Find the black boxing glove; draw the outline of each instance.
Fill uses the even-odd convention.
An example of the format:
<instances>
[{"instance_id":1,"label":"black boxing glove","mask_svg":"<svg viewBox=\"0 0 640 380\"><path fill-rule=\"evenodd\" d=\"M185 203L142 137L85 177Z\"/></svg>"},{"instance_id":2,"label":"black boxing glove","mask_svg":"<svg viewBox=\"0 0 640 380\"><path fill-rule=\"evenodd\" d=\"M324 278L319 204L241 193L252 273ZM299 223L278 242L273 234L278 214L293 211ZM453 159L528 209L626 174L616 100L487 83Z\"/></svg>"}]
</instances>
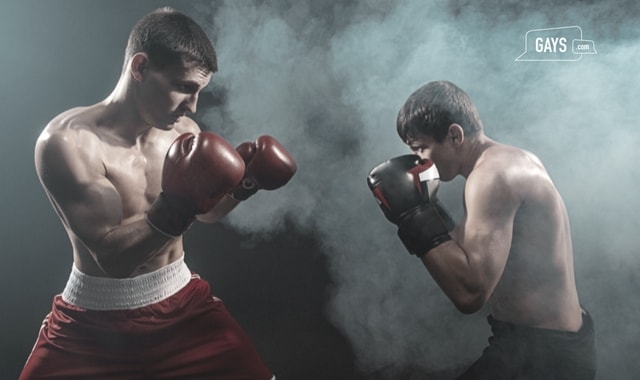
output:
<instances>
[{"instance_id":1,"label":"black boxing glove","mask_svg":"<svg viewBox=\"0 0 640 380\"><path fill-rule=\"evenodd\" d=\"M389 160L377 166L369 173L367 181L370 189L387 219L398 226L398 236L410 253L419 257L435 247L451 239L449 232L454 226L453 220L448 212L436 196L439 185L439 179L437 170L432 161L420 159L417 155L403 155Z\"/></svg>"}]
</instances>

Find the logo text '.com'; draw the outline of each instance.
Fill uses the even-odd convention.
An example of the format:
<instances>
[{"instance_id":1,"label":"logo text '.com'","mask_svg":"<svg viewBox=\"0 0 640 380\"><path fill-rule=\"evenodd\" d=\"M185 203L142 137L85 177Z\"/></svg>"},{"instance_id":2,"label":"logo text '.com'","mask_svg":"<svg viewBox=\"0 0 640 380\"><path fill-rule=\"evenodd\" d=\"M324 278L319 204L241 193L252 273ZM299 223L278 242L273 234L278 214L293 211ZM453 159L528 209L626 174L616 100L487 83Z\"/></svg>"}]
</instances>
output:
<instances>
[{"instance_id":1,"label":"logo text '.com'","mask_svg":"<svg viewBox=\"0 0 640 380\"><path fill-rule=\"evenodd\" d=\"M594 41L590 40L586 40L582 38L582 29L578 26L569 26L565 27L561 27L529 30L525 35L525 49L523 53L514 60L517 61L577 61L581 59L584 54L597 54Z\"/></svg>"}]
</instances>

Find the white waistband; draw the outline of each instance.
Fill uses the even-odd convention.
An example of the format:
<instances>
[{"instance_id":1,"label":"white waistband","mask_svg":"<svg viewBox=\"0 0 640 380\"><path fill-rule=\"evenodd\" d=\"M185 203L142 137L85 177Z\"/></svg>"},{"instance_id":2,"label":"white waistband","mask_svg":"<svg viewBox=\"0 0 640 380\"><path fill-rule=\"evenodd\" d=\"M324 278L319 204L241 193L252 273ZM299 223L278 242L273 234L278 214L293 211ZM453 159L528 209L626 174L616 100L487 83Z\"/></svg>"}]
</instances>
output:
<instances>
[{"instance_id":1,"label":"white waistband","mask_svg":"<svg viewBox=\"0 0 640 380\"><path fill-rule=\"evenodd\" d=\"M106 278L90 276L81 272L73 265L70 277L62 293L62 299L66 302L85 309L94 310L114 310L133 309L149 305L165 299L176 293L191 281L192 275L182 257L174 262L155 271L131 278Z\"/></svg>"}]
</instances>

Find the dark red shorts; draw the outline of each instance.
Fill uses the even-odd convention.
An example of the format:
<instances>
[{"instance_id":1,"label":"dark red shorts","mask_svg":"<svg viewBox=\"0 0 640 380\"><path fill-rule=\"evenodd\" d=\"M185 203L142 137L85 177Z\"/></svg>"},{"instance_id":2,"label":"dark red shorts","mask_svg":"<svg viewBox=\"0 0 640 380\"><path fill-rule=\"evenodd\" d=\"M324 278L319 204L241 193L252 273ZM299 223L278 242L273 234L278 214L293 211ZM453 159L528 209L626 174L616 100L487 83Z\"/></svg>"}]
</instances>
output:
<instances>
[{"instance_id":1,"label":"dark red shorts","mask_svg":"<svg viewBox=\"0 0 640 380\"><path fill-rule=\"evenodd\" d=\"M66 303L59 294L54 298L51 312L45 319L32 352L20 376L19 380L46 379L118 380L179 379L270 380L273 375L263 362L252 343L218 298L212 297L208 283L195 276L186 286L170 297L150 305L128 310L108 310L102 311L88 310Z\"/></svg>"}]
</instances>

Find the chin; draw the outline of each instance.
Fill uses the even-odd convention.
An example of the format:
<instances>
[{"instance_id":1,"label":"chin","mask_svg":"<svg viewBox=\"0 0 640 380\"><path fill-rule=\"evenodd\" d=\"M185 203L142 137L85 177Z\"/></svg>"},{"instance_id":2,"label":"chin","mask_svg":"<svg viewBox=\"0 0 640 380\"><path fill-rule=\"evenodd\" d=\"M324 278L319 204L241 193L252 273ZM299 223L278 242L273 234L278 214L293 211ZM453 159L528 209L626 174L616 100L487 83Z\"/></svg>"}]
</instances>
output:
<instances>
[{"instance_id":1,"label":"chin","mask_svg":"<svg viewBox=\"0 0 640 380\"><path fill-rule=\"evenodd\" d=\"M155 128L165 131L168 131L174 129L176 123L161 123L155 125Z\"/></svg>"},{"instance_id":2,"label":"chin","mask_svg":"<svg viewBox=\"0 0 640 380\"><path fill-rule=\"evenodd\" d=\"M446 174L438 173L440 174L439 179L442 182L448 182L454 179L455 177L456 176L451 176Z\"/></svg>"}]
</instances>

